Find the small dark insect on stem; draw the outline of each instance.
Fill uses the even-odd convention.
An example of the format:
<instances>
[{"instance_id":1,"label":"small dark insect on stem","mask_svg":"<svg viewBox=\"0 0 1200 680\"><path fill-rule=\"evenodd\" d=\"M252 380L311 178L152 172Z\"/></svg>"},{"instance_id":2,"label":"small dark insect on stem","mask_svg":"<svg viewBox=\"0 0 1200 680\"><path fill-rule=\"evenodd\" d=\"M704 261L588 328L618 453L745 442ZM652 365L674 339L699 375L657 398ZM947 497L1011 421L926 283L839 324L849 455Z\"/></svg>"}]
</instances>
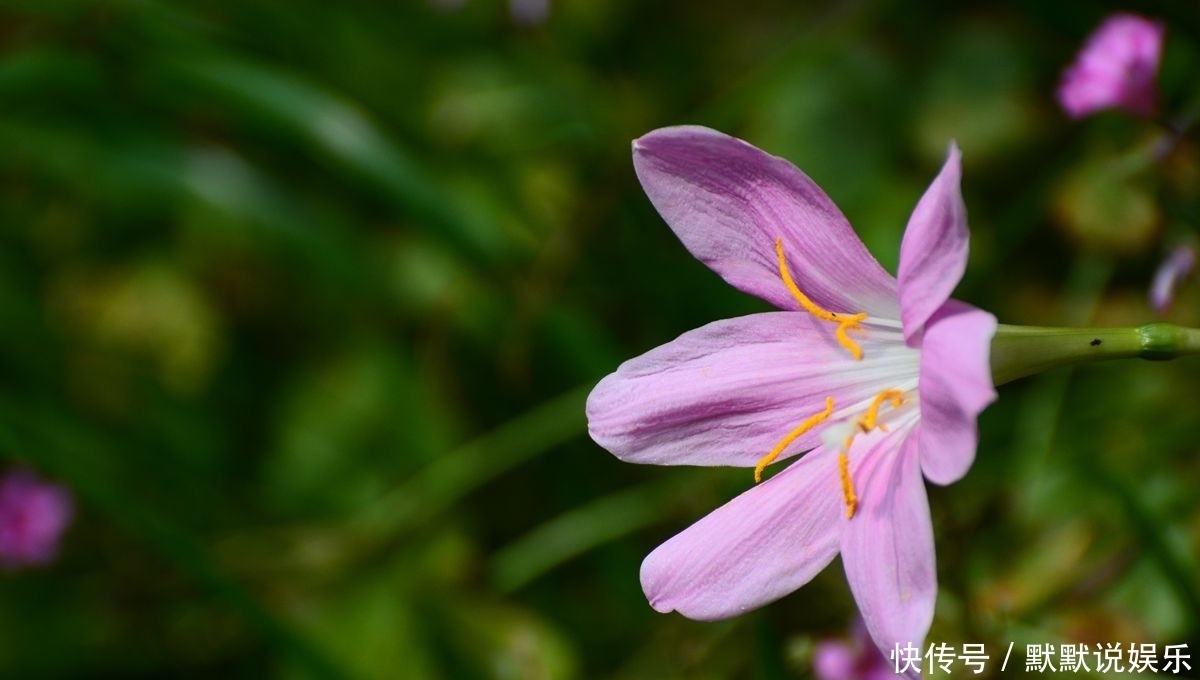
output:
<instances>
[{"instance_id":1,"label":"small dark insect on stem","mask_svg":"<svg viewBox=\"0 0 1200 680\"><path fill-rule=\"evenodd\" d=\"M1102 340L1098 338L1094 338L1090 343L1091 346L1098 346L1102 344Z\"/></svg>"}]
</instances>

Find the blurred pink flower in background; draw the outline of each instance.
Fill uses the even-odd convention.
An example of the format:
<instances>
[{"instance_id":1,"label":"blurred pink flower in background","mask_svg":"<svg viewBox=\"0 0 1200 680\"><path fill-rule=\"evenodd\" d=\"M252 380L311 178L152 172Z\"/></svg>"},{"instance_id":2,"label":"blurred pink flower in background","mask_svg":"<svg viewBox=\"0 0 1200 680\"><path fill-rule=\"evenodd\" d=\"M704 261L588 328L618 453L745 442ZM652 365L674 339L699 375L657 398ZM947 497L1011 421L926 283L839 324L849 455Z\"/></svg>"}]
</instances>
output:
<instances>
[{"instance_id":1,"label":"blurred pink flower in background","mask_svg":"<svg viewBox=\"0 0 1200 680\"><path fill-rule=\"evenodd\" d=\"M523 26L535 26L543 24L548 20L550 11L550 0L509 0L509 10L514 23Z\"/></svg>"},{"instance_id":2,"label":"blurred pink flower in background","mask_svg":"<svg viewBox=\"0 0 1200 680\"><path fill-rule=\"evenodd\" d=\"M519 26L530 27L540 26L548 20L550 12L550 0L508 0L509 15L514 23ZM456 11L462 9L466 4L466 0L430 0L430 4L437 9L444 11Z\"/></svg>"},{"instance_id":3,"label":"blurred pink flower in background","mask_svg":"<svg viewBox=\"0 0 1200 680\"><path fill-rule=\"evenodd\" d=\"M1115 14L1106 19L1089 38L1075 60L1065 71L1057 92L1060 104L1071 117L1079 118L1101 110L1116 108L1147 117L1154 115L1157 96L1155 82L1162 50L1164 30L1163 24L1134 14Z\"/></svg>"},{"instance_id":4,"label":"blurred pink flower in background","mask_svg":"<svg viewBox=\"0 0 1200 680\"><path fill-rule=\"evenodd\" d=\"M813 656L813 672L817 680L892 680L897 677L893 664L886 659L876 647L862 621L858 618L851 628L850 639L827 639L817 644Z\"/></svg>"},{"instance_id":5,"label":"blurred pink flower in background","mask_svg":"<svg viewBox=\"0 0 1200 680\"><path fill-rule=\"evenodd\" d=\"M46 482L28 470L15 470L0 479L0 566L9 570L49 563L57 556L59 539L70 523L73 513L73 503L70 493L62 486Z\"/></svg>"},{"instance_id":6,"label":"blurred pink flower in background","mask_svg":"<svg viewBox=\"0 0 1200 680\"><path fill-rule=\"evenodd\" d=\"M1152 306L1156 311L1164 314L1173 304L1176 287L1193 273L1196 263L1196 253L1193 247L1186 244L1175 248L1162 263L1156 272L1149 293L1149 299Z\"/></svg>"}]
</instances>

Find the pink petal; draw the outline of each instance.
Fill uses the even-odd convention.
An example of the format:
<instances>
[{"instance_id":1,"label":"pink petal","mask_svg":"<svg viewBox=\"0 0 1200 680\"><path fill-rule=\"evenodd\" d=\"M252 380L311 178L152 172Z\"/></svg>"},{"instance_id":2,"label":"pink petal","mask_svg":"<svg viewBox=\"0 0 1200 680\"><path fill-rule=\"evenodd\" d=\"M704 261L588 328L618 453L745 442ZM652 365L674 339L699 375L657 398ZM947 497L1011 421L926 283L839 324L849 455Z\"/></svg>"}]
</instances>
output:
<instances>
[{"instance_id":1,"label":"pink petal","mask_svg":"<svg viewBox=\"0 0 1200 680\"><path fill-rule=\"evenodd\" d=\"M933 535L928 505L916 449L916 436L898 431L895 436L886 437L862 458L853 475L861 499L858 510L853 518L845 522L841 540L842 561L850 587L873 640L885 654L899 644L901 649L910 643L921 650L932 620L937 588Z\"/></svg>"},{"instance_id":2,"label":"pink petal","mask_svg":"<svg viewBox=\"0 0 1200 680\"><path fill-rule=\"evenodd\" d=\"M634 168L648 197L688 250L736 288L764 299L782 309L799 309L780 278L774 242L782 237L790 272L800 289L816 303L833 312L864 312L885 318L897 319L896 282L873 258L833 202L812 180L786 160L768 154L743 141L704 127L684 126L658 129L633 142Z\"/></svg>"},{"instance_id":3,"label":"pink petal","mask_svg":"<svg viewBox=\"0 0 1200 680\"><path fill-rule=\"evenodd\" d=\"M1173 303L1176 288L1191 275L1196 265L1196 252L1190 245L1182 245L1175 248L1163 262L1155 273L1149 295L1150 304L1159 313L1166 313Z\"/></svg>"},{"instance_id":4,"label":"pink petal","mask_svg":"<svg viewBox=\"0 0 1200 680\"><path fill-rule=\"evenodd\" d=\"M73 512L73 498L65 487L46 482L28 470L18 469L0 478L0 566L10 569L49 563L56 557L61 536L70 523Z\"/></svg>"},{"instance_id":5,"label":"pink petal","mask_svg":"<svg viewBox=\"0 0 1200 680\"><path fill-rule=\"evenodd\" d=\"M719 321L686 333L667 344L622 364L616 372L603 379L590 394L586 407L591 438L623 460L637 463L753 466L802 421L826 409L826 397L833 397L836 410L849 407L891 387L915 386L918 353L904 346L897 330L864 325L864 331L854 336L864 350L864 359L856 362L834 339L834 325L805 313L773 312ZM789 445L784 458L818 445L818 427Z\"/></svg>"},{"instance_id":6,"label":"pink petal","mask_svg":"<svg viewBox=\"0 0 1200 680\"><path fill-rule=\"evenodd\" d=\"M997 397L992 382L989 362L991 341L998 323L993 315L955 300L949 300L927 323L922 348L919 392L921 417L919 447L921 467L926 477L936 484L950 484L964 476L973 462L978 441L976 417Z\"/></svg>"},{"instance_id":7,"label":"pink petal","mask_svg":"<svg viewBox=\"0 0 1200 680\"><path fill-rule=\"evenodd\" d=\"M843 504L834 452L819 447L777 475L746 491L654 550L641 565L641 583L652 607L661 612L677 611L690 619L715 620L738 615L789 594L815 577L836 555Z\"/></svg>"},{"instance_id":8,"label":"pink petal","mask_svg":"<svg viewBox=\"0 0 1200 680\"><path fill-rule=\"evenodd\" d=\"M858 653L851 645L842 641L826 640L817 644L813 654L813 675L819 680L857 680Z\"/></svg>"},{"instance_id":9,"label":"pink petal","mask_svg":"<svg viewBox=\"0 0 1200 680\"><path fill-rule=\"evenodd\" d=\"M851 641L835 640L826 640L818 643L813 652L813 674L817 680L894 680L897 675L895 671L896 665L885 658L875 644L861 619L856 619L852 626L852 637Z\"/></svg>"},{"instance_id":10,"label":"pink petal","mask_svg":"<svg viewBox=\"0 0 1200 680\"><path fill-rule=\"evenodd\" d=\"M921 330L928 319L950 296L965 272L968 254L968 233L965 208L960 189L960 151L952 142L943 168L918 203L910 219L902 241L898 272L900 305L905 339L911 347L917 345Z\"/></svg>"}]
</instances>

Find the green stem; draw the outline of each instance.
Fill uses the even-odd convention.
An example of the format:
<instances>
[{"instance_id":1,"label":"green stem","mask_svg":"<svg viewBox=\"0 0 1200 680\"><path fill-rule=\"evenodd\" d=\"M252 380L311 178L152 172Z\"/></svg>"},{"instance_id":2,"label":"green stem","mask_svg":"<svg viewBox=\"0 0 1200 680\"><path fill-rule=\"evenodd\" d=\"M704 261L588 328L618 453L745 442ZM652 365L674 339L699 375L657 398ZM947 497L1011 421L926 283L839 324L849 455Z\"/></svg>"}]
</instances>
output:
<instances>
[{"instance_id":1,"label":"green stem","mask_svg":"<svg viewBox=\"0 0 1200 680\"><path fill-rule=\"evenodd\" d=\"M1200 353L1200 329L1183 328L1169 323L1151 323L1139 327L1119 328L1055 328L1000 325L991 346L991 366L994 385L1000 385L1019 378L1076 363L1109 359L1140 358L1151 360L1167 360Z\"/></svg>"}]
</instances>

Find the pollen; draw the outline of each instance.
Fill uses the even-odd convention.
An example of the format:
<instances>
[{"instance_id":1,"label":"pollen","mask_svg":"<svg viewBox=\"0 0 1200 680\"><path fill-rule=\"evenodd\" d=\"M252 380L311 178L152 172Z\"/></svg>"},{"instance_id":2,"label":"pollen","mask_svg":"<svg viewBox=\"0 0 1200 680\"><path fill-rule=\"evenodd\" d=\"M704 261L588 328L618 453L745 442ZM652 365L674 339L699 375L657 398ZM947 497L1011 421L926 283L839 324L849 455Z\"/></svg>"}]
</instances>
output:
<instances>
[{"instance_id":1,"label":"pollen","mask_svg":"<svg viewBox=\"0 0 1200 680\"><path fill-rule=\"evenodd\" d=\"M802 308L819 319L839 324L835 336L838 343L848 350L855 360L862 360L863 353L859 345L849 337L848 330L861 330L861 322L869 316L865 313L846 314L829 311L818 305L802 292L793 279L788 268L783 246L782 238L777 238L775 242L775 248L777 255L780 276L790 293Z\"/></svg>"},{"instance_id":2,"label":"pollen","mask_svg":"<svg viewBox=\"0 0 1200 680\"><path fill-rule=\"evenodd\" d=\"M761 482L763 471L795 440L825 420L834 412L834 401L832 397L826 397L826 405L825 410L807 418L774 446L771 451L761 458L754 469L754 478L756 483Z\"/></svg>"}]
</instances>

